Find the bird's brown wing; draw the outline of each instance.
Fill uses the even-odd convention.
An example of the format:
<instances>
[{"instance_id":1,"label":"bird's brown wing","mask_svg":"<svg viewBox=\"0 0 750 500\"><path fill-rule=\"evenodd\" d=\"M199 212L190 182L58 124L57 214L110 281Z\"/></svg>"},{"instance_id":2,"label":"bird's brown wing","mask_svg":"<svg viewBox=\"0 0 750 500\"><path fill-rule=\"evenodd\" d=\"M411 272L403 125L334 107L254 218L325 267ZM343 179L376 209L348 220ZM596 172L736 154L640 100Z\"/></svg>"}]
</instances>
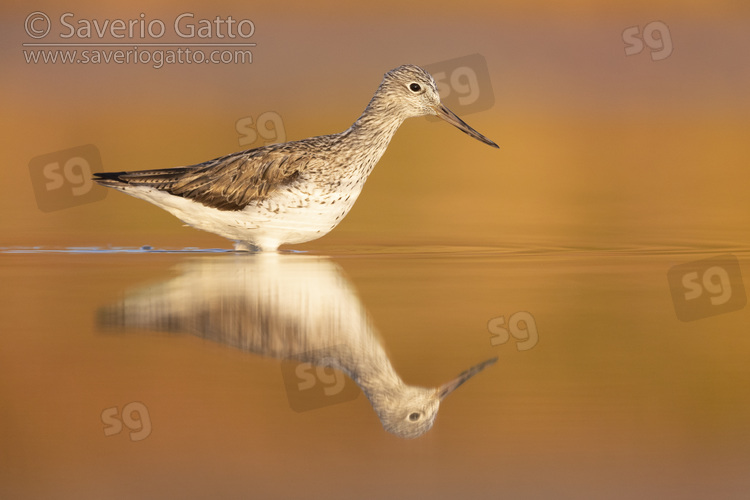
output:
<instances>
[{"instance_id":1,"label":"bird's brown wing","mask_svg":"<svg viewBox=\"0 0 750 500\"><path fill-rule=\"evenodd\" d=\"M180 176L168 190L170 193L197 201L205 205L222 210L240 210L254 200L263 199L277 189L286 185L297 179L303 164L304 155L280 150L265 150L261 149L242 154L232 155L207 162Z\"/></svg>"},{"instance_id":2,"label":"bird's brown wing","mask_svg":"<svg viewBox=\"0 0 750 500\"><path fill-rule=\"evenodd\" d=\"M97 173L95 180L103 185L117 188L125 185L150 187L193 200L207 206L223 210L240 210L255 200L264 199L276 190L295 181L306 166L315 161L302 151L289 148L265 147L229 155L192 166L154 170L108 173Z\"/></svg>"}]
</instances>

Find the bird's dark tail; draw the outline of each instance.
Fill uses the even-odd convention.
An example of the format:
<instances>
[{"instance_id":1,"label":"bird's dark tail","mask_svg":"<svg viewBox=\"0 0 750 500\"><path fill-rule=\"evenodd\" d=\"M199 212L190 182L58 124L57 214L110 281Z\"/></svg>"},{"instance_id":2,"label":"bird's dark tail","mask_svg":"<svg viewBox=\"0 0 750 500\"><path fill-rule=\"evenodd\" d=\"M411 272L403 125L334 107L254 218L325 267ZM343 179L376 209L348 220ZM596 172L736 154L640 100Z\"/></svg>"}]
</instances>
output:
<instances>
[{"instance_id":1,"label":"bird's dark tail","mask_svg":"<svg viewBox=\"0 0 750 500\"><path fill-rule=\"evenodd\" d=\"M109 187L121 187L126 185L139 186L146 186L153 187L157 189L167 190L188 171L191 167L177 167L165 169L138 171L102 172L93 174L93 180L101 185Z\"/></svg>"},{"instance_id":2,"label":"bird's dark tail","mask_svg":"<svg viewBox=\"0 0 750 500\"><path fill-rule=\"evenodd\" d=\"M93 180L99 184L103 186L113 187L128 184L127 180L120 178L128 172L100 172L93 174Z\"/></svg>"}]
</instances>

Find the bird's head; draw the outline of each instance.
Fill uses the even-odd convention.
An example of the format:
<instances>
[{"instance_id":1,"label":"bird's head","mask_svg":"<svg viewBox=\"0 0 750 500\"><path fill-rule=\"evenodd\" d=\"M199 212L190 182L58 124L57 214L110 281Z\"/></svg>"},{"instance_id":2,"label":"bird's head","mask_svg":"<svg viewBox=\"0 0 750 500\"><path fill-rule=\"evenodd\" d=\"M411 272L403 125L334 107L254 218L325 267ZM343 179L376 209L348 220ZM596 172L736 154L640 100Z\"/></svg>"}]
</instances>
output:
<instances>
[{"instance_id":1,"label":"bird's head","mask_svg":"<svg viewBox=\"0 0 750 500\"><path fill-rule=\"evenodd\" d=\"M372 402L385 430L399 437L410 439L421 436L432 428L442 400L461 385L486 367L495 363L498 358L492 358L477 365L465 371L452 380L438 388L426 388L403 385L392 391L382 395Z\"/></svg>"},{"instance_id":2,"label":"bird's head","mask_svg":"<svg viewBox=\"0 0 750 500\"><path fill-rule=\"evenodd\" d=\"M404 65L387 72L379 90L382 94L386 108L393 108L405 118L431 115L435 115L455 126L467 134L491 146L498 148L496 144L472 128L446 107L442 104L435 80L430 74L420 67L415 65Z\"/></svg>"}]
</instances>

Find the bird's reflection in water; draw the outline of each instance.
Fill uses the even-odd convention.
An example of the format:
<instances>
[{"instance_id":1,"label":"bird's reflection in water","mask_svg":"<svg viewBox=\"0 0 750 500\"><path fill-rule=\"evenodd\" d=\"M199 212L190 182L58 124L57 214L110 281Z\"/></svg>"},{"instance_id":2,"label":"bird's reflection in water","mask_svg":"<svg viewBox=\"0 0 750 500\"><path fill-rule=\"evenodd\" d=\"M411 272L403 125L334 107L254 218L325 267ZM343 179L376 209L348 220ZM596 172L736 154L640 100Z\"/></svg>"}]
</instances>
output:
<instances>
[{"instance_id":1,"label":"bird's reflection in water","mask_svg":"<svg viewBox=\"0 0 750 500\"><path fill-rule=\"evenodd\" d=\"M478 372L495 362L497 358L490 359L467 370L451 381L437 388L423 388L405 384L394 370L365 309L336 264L324 257L276 254L205 257L186 261L180 265L178 276L160 284L128 293L122 301L99 310L99 321L102 326L189 333L217 342L265 356L294 360L337 369L347 374L361 389L369 400L386 430L402 438L415 438L432 428L441 400Z\"/></svg>"}]
</instances>

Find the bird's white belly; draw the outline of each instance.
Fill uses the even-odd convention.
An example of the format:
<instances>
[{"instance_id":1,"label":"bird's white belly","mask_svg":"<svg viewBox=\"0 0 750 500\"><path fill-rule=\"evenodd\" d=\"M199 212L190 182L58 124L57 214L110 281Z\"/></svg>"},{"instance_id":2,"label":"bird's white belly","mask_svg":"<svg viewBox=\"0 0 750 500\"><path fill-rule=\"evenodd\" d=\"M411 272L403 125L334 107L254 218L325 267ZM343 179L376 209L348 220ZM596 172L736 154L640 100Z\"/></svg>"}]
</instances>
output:
<instances>
[{"instance_id":1,"label":"bird's white belly","mask_svg":"<svg viewBox=\"0 0 750 500\"><path fill-rule=\"evenodd\" d=\"M245 243L263 250L276 250L279 245L301 243L316 239L328 233L340 223L352 207L360 192L362 185L346 193L336 192L304 192L297 189L279 190L267 199L251 204L239 211L219 210L188 199L151 188L138 187L121 189L127 193L150 202L168 211L190 226L217 234L236 241Z\"/></svg>"}]
</instances>

